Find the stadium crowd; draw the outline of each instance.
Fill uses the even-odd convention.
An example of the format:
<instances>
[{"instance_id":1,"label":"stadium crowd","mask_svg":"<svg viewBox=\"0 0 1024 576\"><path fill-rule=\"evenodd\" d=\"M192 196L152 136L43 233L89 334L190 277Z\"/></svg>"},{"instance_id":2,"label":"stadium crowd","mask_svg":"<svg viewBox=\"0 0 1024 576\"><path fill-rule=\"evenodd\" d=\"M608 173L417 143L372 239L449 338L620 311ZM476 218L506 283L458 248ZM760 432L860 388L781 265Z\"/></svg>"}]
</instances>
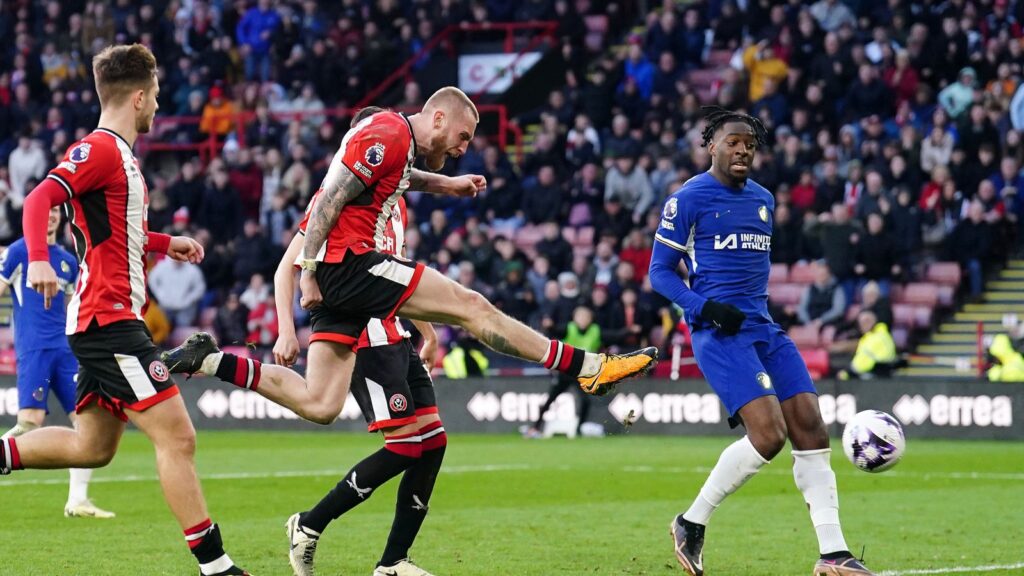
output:
<instances>
[{"instance_id":1,"label":"stadium crowd","mask_svg":"<svg viewBox=\"0 0 1024 576\"><path fill-rule=\"evenodd\" d=\"M776 318L790 324L834 325L852 338L860 334L845 312L858 301L884 319L891 285L917 278L927 262L941 258L962 263L969 297L981 294L986 268L1017 252L1024 219L1024 141L1024 28L1024 2L1002 0L769 2L765 0L664 3L641 20L642 28L593 51L579 16L621 10L615 4L578 0L346 0L334 3L270 1L52 1L4 3L0 8L0 33L13 40L0 55L0 245L20 237L20 202L72 142L94 128L99 113L87 66L96 50L114 42L143 42L161 61L160 117L200 116L201 123L166 123L153 137L165 142L196 143L214 134L224 143L222 154L204 166L190 154L171 173L147 160L152 229L193 232L208 250L200 266L162 260L151 269L150 288L170 326L213 325L222 341L271 346L278 335L270 277L347 127L348 118L327 114L330 109L351 106L446 25L466 21L557 20L566 83L551 90L545 105L514 120L535 134L530 152L516 162L492 140L480 135L452 171L484 174L491 185L481 198L458 201L409 192L408 256L424 261L486 295L510 314L554 336L564 336L578 306L590 307L602 347L658 343L675 330L679 315L649 286L647 270L663 199L689 177L710 167L710 156L700 145L702 102L749 110L769 128L772 144L758 153L753 178L776 193L772 262L816 262L815 279L798 305L775 310ZM417 106L427 89L409 81L397 106ZM242 139L234 138L236 112L253 112Z\"/></svg>"}]
</instances>

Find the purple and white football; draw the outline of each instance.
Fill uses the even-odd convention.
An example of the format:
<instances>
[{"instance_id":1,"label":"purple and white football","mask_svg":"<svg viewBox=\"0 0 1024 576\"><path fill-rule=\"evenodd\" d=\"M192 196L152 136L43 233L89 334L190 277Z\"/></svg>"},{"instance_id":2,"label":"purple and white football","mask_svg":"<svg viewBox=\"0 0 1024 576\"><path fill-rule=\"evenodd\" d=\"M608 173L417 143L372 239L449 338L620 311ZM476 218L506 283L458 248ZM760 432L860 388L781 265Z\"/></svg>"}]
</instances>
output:
<instances>
[{"instance_id":1,"label":"purple and white football","mask_svg":"<svg viewBox=\"0 0 1024 576\"><path fill-rule=\"evenodd\" d=\"M846 425L842 439L844 451L847 457L857 468L870 473L882 472L895 466L901 458L905 449L905 437L901 424L892 416L884 412L873 410L866 410L856 414Z\"/></svg>"}]
</instances>

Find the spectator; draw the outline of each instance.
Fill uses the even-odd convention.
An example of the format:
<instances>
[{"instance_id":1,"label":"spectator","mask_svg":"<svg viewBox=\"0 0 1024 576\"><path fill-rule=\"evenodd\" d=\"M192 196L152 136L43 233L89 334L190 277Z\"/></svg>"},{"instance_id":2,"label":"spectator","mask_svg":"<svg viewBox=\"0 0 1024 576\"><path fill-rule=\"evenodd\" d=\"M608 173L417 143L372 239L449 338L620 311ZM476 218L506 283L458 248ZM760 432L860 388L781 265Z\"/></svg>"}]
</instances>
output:
<instances>
[{"instance_id":1,"label":"spectator","mask_svg":"<svg viewBox=\"0 0 1024 576\"><path fill-rule=\"evenodd\" d=\"M985 209L981 201L975 200L969 204L968 218L960 222L953 230L948 243L948 248L952 259L958 261L969 280L970 295L974 299L980 298L983 289L984 269L991 247L993 234L989 223L985 221Z\"/></svg>"},{"instance_id":2,"label":"spectator","mask_svg":"<svg viewBox=\"0 0 1024 576\"><path fill-rule=\"evenodd\" d=\"M510 316L525 323L529 323L532 317L536 312L538 307L537 303L539 299L534 292L533 286L525 281L523 271L523 263L518 260L513 260L505 264L504 273L501 280L493 294L493 300L500 309ZM544 261L539 259L535 262Z\"/></svg>"},{"instance_id":3,"label":"spectator","mask_svg":"<svg viewBox=\"0 0 1024 576\"><path fill-rule=\"evenodd\" d=\"M271 292L271 286L267 284L262 274L256 273L250 277L244 290L239 297L240 303L249 311L255 310L267 297Z\"/></svg>"},{"instance_id":4,"label":"spectator","mask_svg":"<svg viewBox=\"0 0 1024 576\"><path fill-rule=\"evenodd\" d=\"M894 64L884 71L884 81L891 91L895 98L895 108L912 101L917 90L919 81L918 73L912 66L909 53L904 50L897 50Z\"/></svg>"},{"instance_id":5,"label":"spectator","mask_svg":"<svg viewBox=\"0 0 1024 576\"><path fill-rule=\"evenodd\" d=\"M561 230L555 221L549 221L542 224L542 229L543 237L535 247L538 254L547 258L551 266L556 270L567 270L571 267L573 256L573 247L562 237Z\"/></svg>"},{"instance_id":6,"label":"spectator","mask_svg":"<svg viewBox=\"0 0 1024 576\"><path fill-rule=\"evenodd\" d=\"M256 307L250 310L247 325L249 332L247 342L266 348L272 347L278 338L279 332L278 320L274 298L272 293L268 293Z\"/></svg>"},{"instance_id":7,"label":"spectator","mask_svg":"<svg viewBox=\"0 0 1024 576\"><path fill-rule=\"evenodd\" d=\"M244 223L243 235L235 240L234 274L237 279L244 280L256 274L270 275L276 267L276 255L270 243L264 235L259 223L255 220L249 219ZM246 301L246 305L251 311L255 306Z\"/></svg>"},{"instance_id":8,"label":"spectator","mask_svg":"<svg viewBox=\"0 0 1024 576\"><path fill-rule=\"evenodd\" d=\"M750 76L749 83L749 98L750 102L756 102L762 98L766 91L766 81L770 80L779 83L785 79L788 73L788 67L785 61L778 57L767 38L746 48L743 53L743 63Z\"/></svg>"},{"instance_id":9,"label":"spectator","mask_svg":"<svg viewBox=\"0 0 1024 576\"><path fill-rule=\"evenodd\" d=\"M960 117L968 108L974 100L974 94L976 83L976 73L974 68L968 66L960 70L956 82L952 83L941 91L938 96L938 102L954 120Z\"/></svg>"},{"instance_id":10,"label":"spectator","mask_svg":"<svg viewBox=\"0 0 1024 576\"><path fill-rule=\"evenodd\" d=\"M837 30L844 25L856 25L856 20L854 14L846 4L839 0L819 0L810 7L811 15L815 18L820 26L827 32L832 32Z\"/></svg>"},{"instance_id":11,"label":"spectator","mask_svg":"<svg viewBox=\"0 0 1024 576\"><path fill-rule=\"evenodd\" d=\"M611 297L609 290L604 285L596 285L590 293L590 302L594 317L594 322L601 328L604 346L617 346L622 344L628 332L628 327L626 323L625 314L620 301Z\"/></svg>"},{"instance_id":12,"label":"spectator","mask_svg":"<svg viewBox=\"0 0 1024 576\"><path fill-rule=\"evenodd\" d=\"M858 315L857 322L862 335L857 345L856 351L848 372L840 373L840 379L847 379L853 377L864 379L889 376L898 363L898 358L894 341L887 324L878 321L874 314L869 311L863 311Z\"/></svg>"},{"instance_id":13,"label":"spectator","mask_svg":"<svg viewBox=\"0 0 1024 576\"><path fill-rule=\"evenodd\" d=\"M814 281L805 288L797 308L797 317L801 325L809 325L818 330L827 325L833 325L843 320L846 308L847 300L844 292L834 279L828 265L823 261L814 263Z\"/></svg>"},{"instance_id":14,"label":"spectator","mask_svg":"<svg viewBox=\"0 0 1024 576\"><path fill-rule=\"evenodd\" d=\"M248 325L249 310L241 304L238 293L230 292L222 306L218 307L216 316L214 320L214 329L219 341L223 345L244 345L248 340Z\"/></svg>"},{"instance_id":15,"label":"spectator","mask_svg":"<svg viewBox=\"0 0 1024 576\"><path fill-rule=\"evenodd\" d=\"M163 258L153 267L148 276L149 287L152 293L175 327L194 326L199 302L206 290L205 279L199 267L189 262L181 262L168 258Z\"/></svg>"},{"instance_id":16,"label":"spectator","mask_svg":"<svg viewBox=\"0 0 1024 576\"><path fill-rule=\"evenodd\" d=\"M215 242L226 243L235 237L241 229L242 214L239 208L241 202L238 192L229 182L229 174L222 164L211 164L209 182L204 192L198 220L203 227L210 230Z\"/></svg>"},{"instance_id":17,"label":"spectator","mask_svg":"<svg viewBox=\"0 0 1024 576\"><path fill-rule=\"evenodd\" d=\"M873 212L867 216L867 233L859 235L855 248L856 260L854 270L860 281L872 280L877 282L883 295L888 295L891 279L900 277L902 269L898 261L897 251L890 236L884 229L884 221L881 213Z\"/></svg>"},{"instance_id":18,"label":"spectator","mask_svg":"<svg viewBox=\"0 0 1024 576\"><path fill-rule=\"evenodd\" d=\"M187 215L199 215L202 204L204 193L204 187L197 177L198 168L195 162L189 161L182 164L180 168L180 177L168 188L167 195L170 206L174 211L185 209Z\"/></svg>"},{"instance_id":19,"label":"spectator","mask_svg":"<svg viewBox=\"0 0 1024 576\"><path fill-rule=\"evenodd\" d=\"M644 53L641 45L642 41L640 37L634 36L628 41L627 57L624 63L624 71L623 82L617 90L621 94L625 89L627 80L631 80L635 85L640 98L645 101L650 100L653 90L653 84L655 72L655 68Z\"/></svg>"},{"instance_id":20,"label":"spectator","mask_svg":"<svg viewBox=\"0 0 1024 576\"><path fill-rule=\"evenodd\" d=\"M861 64L858 70L857 80L850 86L846 101L846 116L848 120L855 121L875 114L890 115L892 108L892 95L885 83L878 78L876 68L870 64Z\"/></svg>"},{"instance_id":21,"label":"spectator","mask_svg":"<svg viewBox=\"0 0 1024 576\"><path fill-rule=\"evenodd\" d=\"M780 203L776 205L772 224L771 263L783 263L791 265L806 257L805 240L800 221L792 218L792 210L788 204Z\"/></svg>"},{"instance_id":22,"label":"spectator","mask_svg":"<svg viewBox=\"0 0 1024 576\"><path fill-rule=\"evenodd\" d=\"M274 35L281 24L281 18L277 11L273 9L271 0L257 0L257 5L249 9L238 24L236 34L238 43L245 58L245 76L247 80L259 80L265 82L269 80L271 75L271 51Z\"/></svg>"},{"instance_id":23,"label":"spectator","mask_svg":"<svg viewBox=\"0 0 1024 576\"><path fill-rule=\"evenodd\" d=\"M8 161L8 173L10 180L9 196L14 207L20 208L26 194L32 190L25 185L30 179L38 183L46 174L50 164L39 142L26 135L18 137L18 147L10 153Z\"/></svg>"},{"instance_id":24,"label":"spectator","mask_svg":"<svg viewBox=\"0 0 1024 576\"><path fill-rule=\"evenodd\" d=\"M637 163L636 151L632 150L616 157L613 165L606 176L604 198L606 203L615 198L621 203L624 209L632 214L633 223L639 223L654 200L654 194L646 170Z\"/></svg>"},{"instance_id":25,"label":"spectator","mask_svg":"<svg viewBox=\"0 0 1024 576\"><path fill-rule=\"evenodd\" d=\"M8 246L22 236L21 231L21 220L16 209L13 206L9 193L9 188L6 182L0 173L0 245L4 246Z\"/></svg>"},{"instance_id":26,"label":"spectator","mask_svg":"<svg viewBox=\"0 0 1024 576\"><path fill-rule=\"evenodd\" d=\"M830 220L820 224L820 241L826 263L836 278L844 288L847 301L852 301L854 286L853 278L856 249L856 242L859 238L859 232L856 226L849 221L849 212L843 204L834 204L831 211Z\"/></svg>"},{"instance_id":27,"label":"spectator","mask_svg":"<svg viewBox=\"0 0 1024 576\"><path fill-rule=\"evenodd\" d=\"M538 173L535 184L524 186L522 202L522 211L527 222L533 224L540 224L547 221L553 217L561 217L562 207L562 192L558 184L554 166L549 164L541 167Z\"/></svg>"},{"instance_id":28,"label":"spectator","mask_svg":"<svg viewBox=\"0 0 1024 576\"><path fill-rule=\"evenodd\" d=\"M931 129L929 136L922 142L920 158L920 165L922 170L926 172L932 172L937 166L941 166L945 167L949 165L954 145L954 139L953 134L939 126L936 126Z\"/></svg>"}]
</instances>

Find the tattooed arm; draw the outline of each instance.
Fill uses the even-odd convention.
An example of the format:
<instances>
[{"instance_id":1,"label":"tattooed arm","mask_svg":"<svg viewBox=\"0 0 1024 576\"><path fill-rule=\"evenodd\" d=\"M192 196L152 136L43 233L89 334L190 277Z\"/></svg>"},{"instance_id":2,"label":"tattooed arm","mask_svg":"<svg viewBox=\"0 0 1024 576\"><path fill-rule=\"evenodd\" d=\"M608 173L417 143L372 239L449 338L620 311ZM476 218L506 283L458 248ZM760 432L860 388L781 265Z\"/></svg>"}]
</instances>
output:
<instances>
[{"instance_id":1,"label":"tattooed arm","mask_svg":"<svg viewBox=\"0 0 1024 576\"><path fill-rule=\"evenodd\" d=\"M344 205L354 199L365 190L366 185L355 176L348 167L339 162L333 162L322 184L323 189L310 215L306 231L303 249L303 259L314 259L320 250L337 221Z\"/></svg>"},{"instance_id":2,"label":"tattooed arm","mask_svg":"<svg viewBox=\"0 0 1024 576\"><path fill-rule=\"evenodd\" d=\"M410 177L410 188L434 194L461 197L474 197L486 188L486 180L483 176L475 175L467 175L452 177L416 169L412 169Z\"/></svg>"},{"instance_id":3,"label":"tattooed arm","mask_svg":"<svg viewBox=\"0 0 1024 576\"><path fill-rule=\"evenodd\" d=\"M348 167L339 162L334 162L322 184L322 190L310 214L302 249L303 259L308 260L315 259L337 221L344 205L354 199L365 190L366 185L355 176ZM322 303L322 296L314 272L304 269L300 277L301 305L304 309L310 309Z\"/></svg>"}]
</instances>

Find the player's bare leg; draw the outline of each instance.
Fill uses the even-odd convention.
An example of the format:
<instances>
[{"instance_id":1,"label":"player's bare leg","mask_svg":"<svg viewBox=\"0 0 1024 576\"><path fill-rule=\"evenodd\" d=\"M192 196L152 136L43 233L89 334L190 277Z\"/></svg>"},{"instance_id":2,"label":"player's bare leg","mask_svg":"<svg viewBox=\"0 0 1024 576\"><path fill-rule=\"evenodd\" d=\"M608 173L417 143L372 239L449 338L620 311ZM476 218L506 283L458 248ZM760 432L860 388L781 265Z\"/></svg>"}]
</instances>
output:
<instances>
[{"instance_id":1,"label":"player's bare leg","mask_svg":"<svg viewBox=\"0 0 1024 576\"><path fill-rule=\"evenodd\" d=\"M83 518L110 519L116 517L115 513L97 507L88 496L88 489L94 469L88 468L69 468L69 487L68 498L64 510L64 516L70 518ZM78 415L72 412L68 416L74 427L78 428Z\"/></svg>"},{"instance_id":2,"label":"player's bare leg","mask_svg":"<svg viewBox=\"0 0 1024 576\"><path fill-rule=\"evenodd\" d=\"M219 527L210 520L194 462L196 442L195 432L181 396L175 395L141 412L126 410L129 420L148 436L155 448L157 469L163 493L168 506L184 532L186 541L199 562L202 575L215 575L244 574L224 552Z\"/></svg>"},{"instance_id":3,"label":"player's bare leg","mask_svg":"<svg viewBox=\"0 0 1024 576\"><path fill-rule=\"evenodd\" d=\"M827 430L820 414L817 395L802 392L783 402L781 408L793 447L793 472L796 485L801 492L807 505L819 544L820 559L815 563L813 574L817 576L859 576L873 574L852 556L845 541L839 518L839 504L836 479L830 464L831 452Z\"/></svg>"},{"instance_id":4,"label":"player's bare leg","mask_svg":"<svg viewBox=\"0 0 1024 576\"><path fill-rule=\"evenodd\" d=\"M610 391L614 384L624 379L644 374L652 367L657 358L657 349L652 347L624 355L599 355L578 350L547 338L520 322L504 314L479 293L468 289L430 268L425 268L413 295L397 310L400 316L423 321L449 324L462 327L494 351L544 365L548 368L571 374L579 379L581 387L589 393L601 395Z\"/></svg>"},{"instance_id":5,"label":"player's bare leg","mask_svg":"<svg viewBox=\"0 0 1024 576\"><path fill-rule=\"evenodd\" d=\"M348 346L330 341L316 341L311 343L308 353L306 378L286 367L268 364L219 351L216 342L209 334L201 332L193 335L182 345L160 355L170 372L190 374L200 373L215 376L234 385L254 391L282 406L290 409L305 420L324 425L332 423L341 411L348 394L355 355Z\"/></svg>"},{"instance_id":6,"label":"player's bare leg","mask_svg":"<svg viewBox=\"0 0 1024 576\"><path fill-rule=\"evenodd\" d=\"M38 428L17 438L4 438L0 443L0 470L5 468L4 455L11 463L13 452L17 452L18 460L12 468L45 469L59 469L72 467L85 468L95 468L105 466L114 456L125 427L123 422L95 404L89 404L79 414L75 429L55 426Z\"/></svg>"}]
</instances>

